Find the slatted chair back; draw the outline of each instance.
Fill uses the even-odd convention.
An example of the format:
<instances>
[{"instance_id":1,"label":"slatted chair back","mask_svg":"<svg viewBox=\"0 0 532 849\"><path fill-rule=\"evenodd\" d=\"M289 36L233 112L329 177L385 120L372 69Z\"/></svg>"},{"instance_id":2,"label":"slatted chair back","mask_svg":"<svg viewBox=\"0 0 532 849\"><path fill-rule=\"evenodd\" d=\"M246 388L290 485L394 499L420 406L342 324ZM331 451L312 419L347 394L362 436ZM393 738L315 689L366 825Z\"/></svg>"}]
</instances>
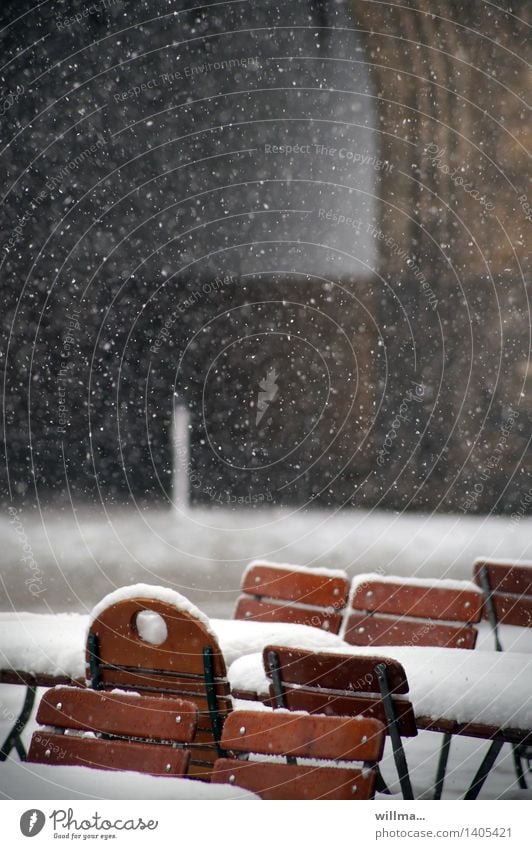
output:
<instances>
[{"instance_id":1,"label":"slatted chair back","mask_svg":"<svg viewBox=\"0 0 532 849\"><path fill-rule=\"evenodd\" d=\"M374 797L377 772L375 765L382 757L385 733L383 724L375 720L291 714L287 712L235 711L228 719L224 727L222 746L237 757L217 759L212 776L212 782L233 784L251 791L267 800L322 799L370 799ZM260 761L260 756L286 758L285 762ZM253 760L242 760L243 755L253 755Z\"/></svg>"},{"instance_id":2,"label":"slatted chair back","mask_svg":"<svg viewBox=\"0 0 532 849\"><path fill-rule=\"evenodd\" d=\"M396 765L404 797L413 798L409 775L401 738L417 736L417 729L413 707L408 698L409 687L405 672L400 663L390 658L375 656L359 656L311 651L268 645L263 651L263 661L266 674L271 681L270 694L276 706L292 710L336 716L361 716L377 720L383 723L391 737Z\"/></svg>"},{"instance_id":3,"label":"slatted chair back","mask_svg":"<svg viewBox=\"0 0 532 849\"><path fill-rule=\"evenodd\" d=\"M61 687L45 692L38 708L37 722L46 727L33 733L27 760L31 762L64 765L78 765L107 770L128 770L162 776L182 776L187 775L191 752L189 745L194 739L198 718L198 709L192 702L173 698L143 697L125 693L106 693L83 688Z\"/></svg>"},{"instance_id":4,"label":"slatted chair back","mask_svg":"<svg viewBox=\"0 0 532 849\"><path fill-rule=\"evenodd\" d=\"M411 645L473 649L476 643L478 632L475 626L480 620L482 612L482 595L470 581L451 582L422 579L411 581L397 577L385 577L371 574L354 579L350 596L350 607L342 634L343 639L350 644L362 646Z\"/></svg>"},{"instance_id":5,"label":"slatted chair back","mask_svg":"<svg viewBox=\"0 0 532 849\"><path fill-rule=\"evenodd\" d=\"M349 584L346 573L322 569L312 570L300 567L284 566L257 562L250 564L244 573L241 588L242 595L238 598L234 619L264 622L286 622L309 625L337 634L341 627L343 611L347 602Z\"/></svg>"},{"instance_id":6,"label":"slatted chair back","mask_svg":"<svg viewBox=\"0 0 532 849\"><path fill-rule=\"evenodd\" d=\"M502 649L497 626L501 624L523 627L532 627L532 563L513 563L509 561L493 561L482 558L475 561L473 572L476 583L481 587L484 598L484 615L490 622L495 638L497 651Z\"/></svg>"},{"instance_id":7,"label":"slatted chair back","mask_svg":"<svg viewBox=\"0 0 532 849\"><path fill-rule=\"evenodd\" d=\"M108 690L116 688L152 695L183 698L194 702L199 709L199 720L190 767L191 774L207 778L219 751L219 742L224 719L232 707L224 659L216 639L208 627L208 623L192 612L156 598L137 597L120 600L103 609L90 625L87 644L87 667L88 677L93 688Z\"/></svg>"}]
</instances>

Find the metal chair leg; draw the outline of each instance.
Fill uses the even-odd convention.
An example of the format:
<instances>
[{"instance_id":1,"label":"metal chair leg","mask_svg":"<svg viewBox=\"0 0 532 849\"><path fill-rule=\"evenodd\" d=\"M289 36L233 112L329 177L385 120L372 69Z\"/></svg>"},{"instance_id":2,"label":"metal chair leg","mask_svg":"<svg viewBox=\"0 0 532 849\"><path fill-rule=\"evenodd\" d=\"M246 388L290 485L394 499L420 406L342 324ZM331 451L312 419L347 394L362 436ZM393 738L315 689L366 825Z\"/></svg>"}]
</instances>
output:
<instances>
[{"instance_id":1,"label":"metal chair leg","mask_svg":"<svg viewBox=\"0 0 532 849\"><path fill-rule=\"evenodd\" d=\"M375 787L377 792L387 795L392 795L390 790L387 785L380 769L378 763L375 768L376 772L376 783Z\"/></svg>"},{"instance_id":2,"label":"metal chair leg","mask_svg":"<svg viewBox=\"0 0 532 849\"><path fill-rule=\"evenodd\" d=\"M388 731L391 739L395 763L398 774L404 800L414 800L407 762L398 727L396 715L390 690L386 667L385 664L378 664L375 668L381 692L385 714L388 726Z\"/></svg>"},{"instance_id":3,"label":"metal chair leg","mask_svg":"<svg viewBox=\"0 0 532 849\"><path fill-rule=\"evenodd\" d=\"M91 678L91 684L93 689L98 690L101 688L101 671L99 645L99 641L96 634L90 633L87 638L87 642L89 661L89 666Z\"/></svg>"},{"instance_id":4,"label":"metal chair leg","mask_svg":"<svg viewBox=\"0 0 532 849\"><path fill-rule=\"evenodd\" d=\"M490 771L493 766L504 743L502 740L493 740L467 792L464 797L465 800L473 800L477 798Z\"/></svg>"},{"instance_id":5,"label":"metal chair leg","mask_svg":"<svg viewBox=\"0 0 532 849\"><path fill-rule=\"evenodd\" d=\"M452 740L452 734L446 732L443 735L439 758L435 785L434 790L434 800L440 800L442 794L448 760L451 742Z\"/></svg>"},{"instance_id":6,"label":"metal chair leg","mask_svg":"<svg viewBox=\"0 0 532 849\"><path fill-rule=\"evenodd\" d=\"M285 704L279 660L277 653L272 650L268 652L268 662L270 667L273 685L275 702L275 707L280 708L284 708Z\"/></svg>"},{"instance_id":7,"label":"metal chair leg","mask_svg":"<svg viewBox=\"0 0 532 849\"><path fill-rule=\"evenodd\" d=\"M0 762L4 762L13 748L15 748L21 761L25 761L27 754L23 743L20 736L26 725L31 715L35 700L36 686L28 685L26 689L25 697L22 709L12 728L6 738L0 750Z\"/></svg>"},{"instance_id":8,"label":"metal chair leg","mask_svg":"<svg viewBox=\"0 0 532 849\"><path fill-rule=\"evenodd\" d=\"M203 647L203 656L204 676L206 695L211 726L216 747L219 757L223 757L223 752L220 745L222 732L220 715L218 705L214 675L213 652L210 646Z\"/></svg>"},{"instance_id":9,"label":"metal chair leg","mask_svg":"<svg viewBox=\"0 0 532 849\"><path fill-rule=\"evenodd\" d=\"M502 652L503 648L499 636L497 615L494 607L492 591L489 580L488 573L484 565L481 569L479 575L481 585L484 595L484 599L489 622L493 633L496 651Z\"/></svg>"},{"instance_id":10,"label":"metal chair leg","mask_svg":"<svg viewBox=\"0 0 532 849\"><path fill-rule=\"evenodd\" d=\"M529 789L525 778L522 762L522 754L521 747L516 744L512 745L514 765L519 788L524 790Z\"/></svg>"}]
</instances>

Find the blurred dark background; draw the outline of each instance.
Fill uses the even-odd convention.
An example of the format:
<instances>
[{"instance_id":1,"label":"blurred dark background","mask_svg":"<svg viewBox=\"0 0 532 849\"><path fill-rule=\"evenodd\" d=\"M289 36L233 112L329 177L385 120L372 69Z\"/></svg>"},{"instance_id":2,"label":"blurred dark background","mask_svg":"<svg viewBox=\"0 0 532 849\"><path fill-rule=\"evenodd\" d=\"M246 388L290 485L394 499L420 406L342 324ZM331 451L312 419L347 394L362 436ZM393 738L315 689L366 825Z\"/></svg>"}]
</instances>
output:
<instances>
[{"instance_id":1,"label":"blurred dark background","mask_svg":"<svg viewBox=\"0 0 532 849\"><path fill-rule=\"evenodd\" d=\"M171 497L172 419L175 395L187 404L191 417L192 497L196 503L357 505L404 509L511 512L517 510L530 484L530 270L526 247L531 222L527 148L531 131L525 108L528 3L517 3L486 18L484 3L416 2L400 7L353 2L241 3L196 7L191 3L66 2L40 5L4 1L0 10L3 65L0 239L4 338L2 347L4 499L24 502L167 503ZM273 372L277 389L257 423L258 394Z\"/></svg>"}]
</instances>

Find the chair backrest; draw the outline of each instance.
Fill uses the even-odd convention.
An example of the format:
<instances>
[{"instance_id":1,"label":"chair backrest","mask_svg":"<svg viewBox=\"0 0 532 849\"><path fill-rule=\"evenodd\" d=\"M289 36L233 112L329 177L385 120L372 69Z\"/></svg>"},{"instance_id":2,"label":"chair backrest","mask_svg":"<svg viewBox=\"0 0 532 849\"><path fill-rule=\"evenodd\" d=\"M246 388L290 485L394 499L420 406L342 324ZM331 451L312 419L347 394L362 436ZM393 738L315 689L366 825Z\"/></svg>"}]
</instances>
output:
<instances>
[{"instance_id":1,"label":"chair backrest","mask_svg":"<svg viewBox=\"0 0 532 849\"><path fill-rule=\"evenodd\" d=\"M343 639L350 644L362 646L405 645L433 646L474 649L478 633L473 624L480 621L482 610L482 595L470 581L440 581L428 579L406 579L388 576L384 578L375 573L354 578L350 598L350 608L342 634Z\"/></svg>"},{"instance_id":2,"label":"chair backrest","mask_svg":"<svg viewBox=\"0 0 532 849\"><path fill-rule=\"evenodd\" d=\"M88 677L93 688L109 690L116 688L152 695L183 698L193 701L199 709L199 718L190 773L206 777L219 753L219 742L224 719L232 706L224 659L216 639L202 614L195 615L192 605L181 607L158 598L142 597L131 597L112 602L111 594L111 603L102 609L90 624L87 646L87 663Z\"/></svg>"},{"instance_id":3,"label":"chair backrest","mask_svg":"<svg viewBox=\"0 0 532 849\"><path fill-rule=\"evenodd\" d=\"M37 722L48 728L34 732L27 760L31 762L64 765L78 765L107 770L130 770L155 775L182 776L187 774L190 758L190 748L184 748L194 740L198 718L198 709L192 702L172 698L164 699L117 692L109 693L74 687L61 687L46 691L41 700L37 714Z\"/></svg>"},{"instance_id":4,"label":"chair backrest","mask_svg":"<svg viewBox=\"0 0 532 849\"><path fill-rule=\"evenodd\" d=\"M389 658L374 656L359 656L311 651L268 645L263 652L264 670L271 681L270 696L279 707L337 716L362 716L378 720L388 727L389 723L382 694L381 677L384 668L397 723L397 728L401 736L416 736L417 731L413 707L407 697L409 689L405 672L400 663Z\"/></svg>"},{"instance_id":5,"label":"chair backrest","mask_svg":"<svg viewBox=\"0 0 532 849\"><path fill-rule=\"evenodd\" d=\"M473 571L475 581L481 587L484 597L484 616L489 620L495 632L497 649L501 649L497 631L497 625L501 624L525 627L532 627L532 564L519 563L508 561L498 561L481 558L475 561Z\"/></svg>"},{"instance_id":6,"label":"chair backrest","mask_svg":"<svg viewBox=\"0 0 532 849\"><path fill-rule=\"evenodd\" d=\"M347 576L344 572L321 569L308 569L303 567L281 566L257 562L249 565L244 573L241 586L242 595L238 599L234 617L236 619L266 622L286 622L309 625L335 633L339 632L342 621L343 611L347 601L349 586Z\"/></svg>"},{"instance_id":7,"label":"chair backrest","mask_svg":"<svg viewBox=\"0 0 532 849\"><path fill-rule=\"evenodd\" d=\"M233 784L251 791L268 800L285 799L369 799L374 797L376 776L375 764L382 758L385 734L383 724L374 720L291 714L286 712L236 711L226 720L222 740L223 749L231 751L241 758L222 758L217 760L212 775L212 782ZM282 756L288 760L284 763L258 759L259 756ZM254 760L241 760L242 754L253 755ZM354 761L362 761L361 766L355 766ZM331 766L331 761L340 762Z\"/></svg>"}]
</instances>

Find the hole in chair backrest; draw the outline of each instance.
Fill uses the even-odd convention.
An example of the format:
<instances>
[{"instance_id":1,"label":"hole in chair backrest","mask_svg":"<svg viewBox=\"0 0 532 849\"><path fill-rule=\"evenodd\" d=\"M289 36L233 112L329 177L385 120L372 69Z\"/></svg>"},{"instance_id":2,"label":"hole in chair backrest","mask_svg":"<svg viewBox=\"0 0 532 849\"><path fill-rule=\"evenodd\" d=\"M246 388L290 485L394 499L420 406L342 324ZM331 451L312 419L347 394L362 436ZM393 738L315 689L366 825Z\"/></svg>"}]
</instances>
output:
<instances>
[{"instance_id":1,"label":"hole in chair backrest","mask_svg":"<svg viewBox=\"0 0 532 849\"><path fill-rule=\"evenodd\" d=\"M140 639L151 645L158 646L165 642L168 636L168 629L164 619L158 612L151 610L141 610L136 615L134 621L134 627Z\"/></svg>"}]
</instances>

